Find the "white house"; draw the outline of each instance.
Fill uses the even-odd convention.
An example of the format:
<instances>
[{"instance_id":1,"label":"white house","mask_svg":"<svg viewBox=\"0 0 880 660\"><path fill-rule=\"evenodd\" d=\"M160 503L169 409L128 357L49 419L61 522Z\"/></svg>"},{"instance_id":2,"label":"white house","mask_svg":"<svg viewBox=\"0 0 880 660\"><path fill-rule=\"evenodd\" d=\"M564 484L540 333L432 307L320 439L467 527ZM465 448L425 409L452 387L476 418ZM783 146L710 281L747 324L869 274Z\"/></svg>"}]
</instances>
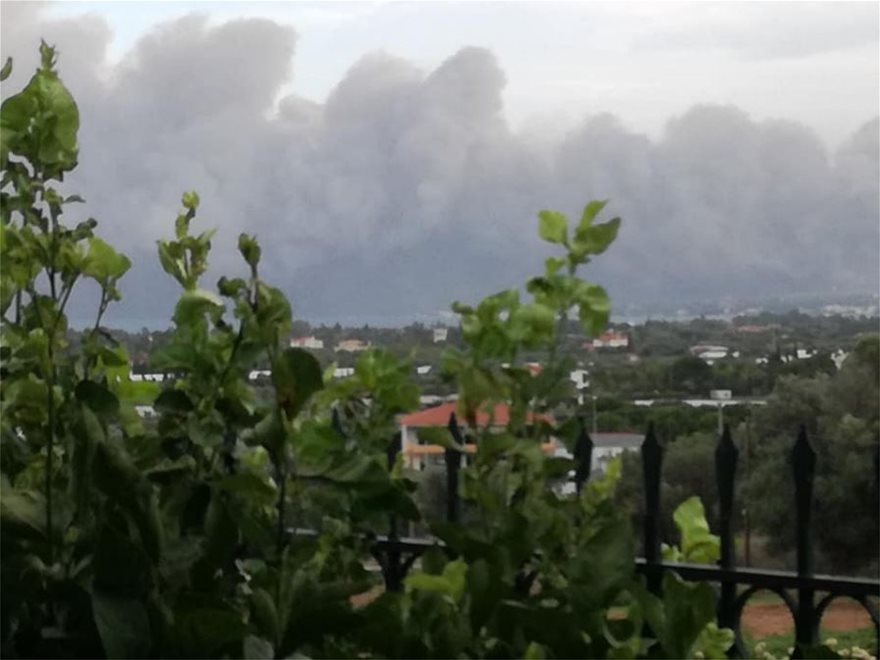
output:
<instances>
[{"instance_id":1,"label":"white house","mask_svg":"<svg viewBox=\"0 0 880 660\"><path fill-rule=\"evenodd\" d=\"M164 382L166 375L162 373L135 374L131 373L129 379L133 382Z\"/></svg>"},{"instance_id":2,"label":"white house","mask_svg":"<svg viewBox=\"0 0 880 660\"><path fill-rule=\"evenodd\" d=\"M416 367L416 371L418 375L423 376L429 374L432 369L432 365L422 365Z\"/></svg>"},{"instance_id":3,"label":"white house","mask_svg":"<svg viewBox=\"0 0 880 660\"><path fill-rule=\"evenodd\" d=\"M448 330L445 326L440 328L433 328L433 342L435 343L446 342L448 334Z\"/></svg>"},{"instance_id":4,"label":"white house","mask_svg":"<svg viewBox=\"0 0 880 660\"><path fill-rule=\"evenodd\" d=\"M629 347L629 338L624 332L609 331L604 333L597 338L593 339L592 344L593 348L614 348Z\"/></svg>"},{"instance_id":5,"label":"white house","mask_svg":"<svg viewBox=\"0 0 880 660\"><path fill-rule=\"evenodd\" d=\"M352 376L354 373L354 368L350 367L345 368L335 368L333 373L334 378L343 378Z\"/></svg>"},{"instance_id":6,"label":"white house","mask_svg":"<svg viewBox=\"0 0 880 660\"><path fill-rule=\"evenodd\" d=\"M612 459L628 451L638 451L644 439L644 435L638 433L616 432L598 432L589 434L593 444L591 467L592 474L600 474L604 473ZM576 489L573 481L574 475L573 471L568 474L571 480L563 484L559 490L560 494L565 495L574 494ZM553 456L572 459L574 457L565 446L557 443L557 447Z\"/></svg>"},{"instance_id":7,"label":"white house","mask_svg":"<svg viewBox=\"0 0 880 660\"><path fill-rule=\"evenodd\" d=\"M589 387L590 381L586 378L589 376L589 372L584 369L577 369L570 372L570 380L574 383L576 388L579 390Z\"/></svg>"},{"instance_id":8,"label":"white house","mask_svg":"<svg viewBox=\"0 0 880 660\"><path fill-rule=\"evenodd\" d=\"M347 339L339 342L334 349L335 351L356 352L364 351L370 348L370 344L371 343L356 339Z\"/></svg>"},{"instance_id":9,"label":"white house","mask_svg":"<svg viewBox=\"0 0 880 660\"><path fill-rule=\"evenodd\" d=\"M833 353L832 353L830 357L834 364L837 370L840 370L843 364L848 357L849 353L842 350L843 349L839 349Z\"/></svg>"},{"instance_id":10,"label":"white house","mask_svg":"<svg viewBox=\"0 0 880 660\"><path fill-rule=\"evenodd\" d=\"M290 347L296 347L317 350L324 349L324 341L312 336L307 337L298 337L290 340Z\"/></svg>"}]
</instances>

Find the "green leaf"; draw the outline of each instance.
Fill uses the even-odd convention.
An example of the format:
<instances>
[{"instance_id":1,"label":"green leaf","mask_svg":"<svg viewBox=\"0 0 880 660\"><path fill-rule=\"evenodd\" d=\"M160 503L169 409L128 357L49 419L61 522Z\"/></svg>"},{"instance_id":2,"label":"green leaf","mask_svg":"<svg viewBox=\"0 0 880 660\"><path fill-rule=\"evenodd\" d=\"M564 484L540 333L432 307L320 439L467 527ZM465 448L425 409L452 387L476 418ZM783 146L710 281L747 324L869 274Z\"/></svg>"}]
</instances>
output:
<instances>
[{"instance_id":1,"label":"green leaf","mask_svg":"<svg viewBox=\"0 0 880 660\"><path fill-rule=\"evenodd\" d=\"M252 501L262 500L266 502L272 502L275 498L275 489L256 475L251 473L240 473L223 477L215 482L214 485L217 489L228 492L236 493L244 496Z\"/></svg>"},{"instance_id":2,"label":"green leaf","mask_svg":"<svg viewBox=\"0 0 880 660\"><path fill-rule=\"evenodd\" d=\"M457 602L463 595L467 582L468 565L461 559L447 564L444 568L442 575L431 575L419 572L408 575L404 581L406 592L410 593L416 590L440 593L449 596L452 600Z\"/></svg>"},{"instance_id":3,"label":"green leaf","mask_svg":"<svg viewBox=\"0 0 880 660\"><path fill-rule=\"evenodd\" d=\"M119 401L115 395L102 385L89 380L84 380L77 384L75 391L76 398L87 406L96 413L104 415L116 414L119 410Z\"/></svg>"},{"instance_id":4,"label":"green leaf","mask_svg":"<svg viewBox=\"0 0 880 660\"><path fill-rule=\"evenodd\" d=\"M182 194L182 204L186 209L194 211L198 206L200 202L199 195L194 191L189 191Z\"/></svg>"},{"instance_id":5,"label":"green leaf","mask_svg":"<svg viewBox=\"0 0 880 660\"><path fill-rule=\"evenodd\" d=\"M98 237L91 237L88 242L89 247L84 270L84 275L94 279L103 286L107 286L121 277L131 267L131 261L124 255L117 252L114 248Z\"/></svg>"},{"instance_id":6,"label":"green leaf","mask_svg":"<svg viewBox=\"0 0 880 660\"><path fill-rule=\"evenodd\" d=\"M526 660L544 660L546 657L543 647L539 644L535 642L531 642L527 648L523 657Z\"/></svg>"},{"instance_id":7,"label":"green leaf","mask_svg":"<svg viewBox=\"0 0 880 660\"><path fill-rule=\"evenodd\" d=\"M272 369L272 381L276 391L276 395L279 406L283 409L289 418L294 418L308 401L312 395L323 388L323 376L320 364L316 358L309 352L299 348L289 348L282 353L280 357L273 362Z\"/></svg>"},{"instance_id":8,"label":"green leaf","mask_svg":"<svg viewBox=\"0 0 880 660\"><path fill-rule=\"evenodd\" d=\"M136 599L116 596L97 589L92 592L92 607L94 620L102 641L107 658L137 658L149 656L151 639L149 619L144 605Z\"/></svg>"},{"instance_id":9,"label":"green leaf","mask_svg":"<svg viewBox=\"0 0 880 660\"><path fill-rule=\"evenodd\" d=\"M621 219L616 217L606 223L590 226L581 231L580 227L576 233L572 253L579 257L586 254L593 255L598 255L604 252L616 238L619 230Z\"/></svg>"},{"instance_id":10,"label":"green leaf","mask_svg":"<svg viewBox=\"0 0 880 660\"><path fill-rule=\"evenodd\" d=\"M710 564L716 562L720 556L720 541L719 537L711 533L706 519L704 507L698 496L693 496L678 506L673 514L674 521L681 535L681 553L684 561Z\"/></svg>"},{"instance_id":11,"label":"green leaf","mask_svg":"<svg viewBox=\"0 0 880 660\"><path fill-rule=\"evenodd\" d=\"M485 559L481 558L470 564L467 577L470 606L471 624L475 630L479 630L489 618L497 605L503 593L503 588L499 579L497 568L493 568Z\"/></svg>"},{"instance_id":12,"label":"green leaf","mask_svg":"<svg viewBox=\"0 0 880 660\"><path fill-rule=\"evenodd\" d=\"M248 631L240 613L218 607L198 607L191 609L175 611L175 633L180 646L175 649L181 657L222 657L221 651L225 646L236 643L241 644Z\"/></svg>"},{"instance_id":13,"label":"green leaf","mask_svg":"<svg viewBox=\"0 0 880 660\"><path fill-rule=\"evenodd\" d=\"M13 61L11 57L7 57L7 59L5 63L0 71L0 81L4 81L10 76L12 71Z\"/></svg>"},{"instance_id":14,"label":"green leaf","mask_svg":"<svg viewBox=\"0 0 880 660\"><path fill-rule=\"evenodd\" d=\"M564 244L567 239L567 219L565 215L556 211L542 210L539 214L539 234L542 239L549 242L557 244Z\"/></svg>"},{"instance_id":15,"label":"green leaf","mask_svg":"<svg viewBox=\"0 0 880 660\"><path fill-rule=\"evenodd\" d=\"M184 270L184 260L182 254L175 244L160 239L157 244L159 259L164 271L173 277L182 285L187 277Z\"/></svg>"},{"instance_id":16,"label":"green leaf","mask_svg":"<svg viewBox=\"0 0 880 660\"><path fill-rule=\"evenodd\" d=\"M46 539L45 512L45 505L42 497L38 492L13 490L4 479L4 484L0 501L0 521L4 530L4 536L13 537L15 533L23 534L34 540L42 540Z\"/></svg>"},{"instance_id":17,"label":"green leaf","mask_svg":"<svg viewBox=\"0 0 880 660\"><path fill-rule=\"evenodd\" d=\"M733 631L727 628L719 628L717 624L713 621L706 625L700 633L692 649L693 655L700 654L708 660L723 660L728 657L727 652L735 642L735 635ZM804 655L804 657L820 657L813 655Z\"/></svg>"},{"instance_id":18,"label":"green leaf","mask_svg":"<svg viewBox=\"0 0 880 660\"><path fill-rule=\"evenodd\" d=\"M154 406L158 412L181 413L185 413L194 410L195 407L187 394L181 390L177 389L166 389L155 399Z\"/></svg>"},{"instance_id":19,"label":"green leaf","mask_svg":"<svg viewBox=\"0 0 880 660\"><path fill-rule=\"evenodd\" d=\"M672 571L664 573L663 584L663 600L665 619L665 624L660 642L671 657L691 657L692 648L704 627L715 619L715 596L712 587L707 583L692 584L685 581Z\"/></svg>"},{"instance_id":20,"label":"green leaf","mask_svg":"<svg viewBox=\"0 0 880 660\"><path fill-rule=\"evenodd\" d=\"M239 237L238 246L240 253L247 263L253 268L257 266L261 257L261 249L255 238L243 233Z\"/></svg>"},{"instance_id":21,"label":"green leaf","mask_svg":"<svg viewBox=\"0 0 880 660\"><path fill-rule=\"evenodd\" d=\"M218 290L222 296L229 297L234 297L247 288L247 284L242 278L237 278L229 279L225 277L221 277L218 281L217 286Z\"/></svg>"},{"instance_id":22,"label":"green leaf","mask_svg":"<svg viewBox=\"0 0 880 660\"><path fill-rule=\"evenodd\" d=\"M107 442L97 444L94 462L94 481L97 488L120 507L138 528L144 550L153 561L158 561L161 552L162 538L162 528L159 516L157 497L151 483L119 444Z\"/></svg>"},{"instance_id":23,"label":"green leaf","mask_svg":"<svg viewBox=\"0 0 880 660\"><path fill-rule=\"evenodd\" d=\"M275 658L275 652L272 643L262 638L251 635L244 638L243 647L243 656L245 660L270 660Z\"/></svg>"},{"instance_id":24,"label":"green leaf","mask_svg":"<svg viewBox=\"0 0 880 660\"><path fill-rule=\"evenodd\" d=\"M178 326L184 326L189 325L209 314L212 319L218 318L225 308L222 298L209 291L198 289L184 291L176 306L173 319Z\"/></svg>"},{"instance_id":25,"label":"green leaf","mask_svg":"<svg viewBox=\"0 0 880 660\"><path fill-rule=\"evenodd\" d=\"M128 366L129 363L127 355L124 348L111 349L105 346L100 346L97 351L97 353L104 365L108 367L113 367Z\"/></svg>"},{"instance_id":26,"label":"green leaf","mask_svg":"<svg viewBox=\"0 0 880 660\"><path fill-rule=\"evenodd\" d=\"M255 588L250 599L252 617L259 631L262 635L267 636L277 644L280 642L281 631L279 622L277 609L274 601L267 591L261 588Z\"/></svg>"},{"instance_id":27,"label":"green leaf","mask_svg":"<svg viewBox=\"0 0 880 660\"><path fill-rule=\"evenodd\" d=\"M574 294L579 307L579 320L586 333L590 336L598 336L607 326L610 313L610 300L604 288L600 286L583 282L579 282Z\"/></svg>"},{"instance_id":28,"label":"green leaf","mask_svg":"<svg viewBox=\"0 0 880 660\"><path fill-rule=\"evenodd\" d=\"M593 221L600 212L604 209L608 202L608 200L593 200L586 205L583 212L576 232L583 232L592 226Z\"/></svg>"}]
</instances>

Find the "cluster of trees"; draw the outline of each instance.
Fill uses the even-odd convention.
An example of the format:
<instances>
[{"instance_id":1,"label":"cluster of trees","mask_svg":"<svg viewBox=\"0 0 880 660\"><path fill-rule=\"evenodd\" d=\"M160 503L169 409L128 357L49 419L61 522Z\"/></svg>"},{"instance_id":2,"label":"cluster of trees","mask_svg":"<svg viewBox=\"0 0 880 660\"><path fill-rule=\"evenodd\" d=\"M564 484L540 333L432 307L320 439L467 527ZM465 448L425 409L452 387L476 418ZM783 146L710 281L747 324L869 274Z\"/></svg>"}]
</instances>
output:
<instances>
[{"instance_id":1,"label":"cluster of trees","mask_svg":"<svg viewBox=\"0 0 880 660\"><path fill-rule=\"evenodd\" d=\"M766 405L726 417L740 452L735 532L744 535L748 514L756 549L762 549L759 560L772 567L793 569L795 532L792 511L793 489L789 459L799 426L804 425L817 457L813 526L818 572L878 575L878 474L877 457L880 429L878 425L880 340L877 334L863 337L839 372L808 377L791 375L780 377ZM666 436L662 492L666 539L675 538L667 516L683 501L696 493L706 504L709 524L717 524L717 496L714 461L717 433L702 430L689 433L681 426ZM619 505L630 512L636 534L639 528L642 510L641 462L637 453L624 456L623 477L617 495ZM744 559L742 546L739 561Z\"/></svg>"}]
</instances>

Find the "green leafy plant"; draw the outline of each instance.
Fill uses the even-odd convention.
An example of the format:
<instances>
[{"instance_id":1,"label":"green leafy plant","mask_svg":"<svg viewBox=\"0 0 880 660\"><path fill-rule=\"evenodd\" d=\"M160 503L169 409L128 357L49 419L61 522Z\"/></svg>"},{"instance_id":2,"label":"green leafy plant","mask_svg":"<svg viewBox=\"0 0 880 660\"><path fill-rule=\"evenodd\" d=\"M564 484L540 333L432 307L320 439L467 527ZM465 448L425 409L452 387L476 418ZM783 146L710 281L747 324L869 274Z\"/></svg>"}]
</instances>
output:
<instances>
[{"instance_id":1,"label":"green leafy plant","mask_svg":"<svg viewBox=\"0 0 880 660\"><path fill-rule=\"evenodd\" d=\"M538 234L564 251L546 261L544 274L527 282L528 302L515 289L501 292L472 307L456 304L466 348L444 356L446 376L458 385L463 432L480 447L461 474L460 495L468 513L461 521L426 520L446 548L427 552L399 589L383 592L366 605L356 605L352 597L382 590L378 576L368 570L374 535L402 522L423 520L413 494L417 488L393 450L398 415L417 408L419 389L409 381L410 363L378 349L361 355L350 379L330 384L312 353L285 346L292 324L292 308L282 292L260 277L261 252L257 238L242 233L238 245L244 272L205 286L214 232L192 233L201 200L195 192L184 193L172 239L158 241L159 264L181 286L170 339L151 359L168 377L161 386L129 380L129 357L100 322L110 305L121 298L119 285L131 262L97 236L93 218L68 227L69 205L83 200L59 193L59 184L77 163L78 109L56 73L54 50L43 43L41 65L25 89L3 102L0 240L0 405L0 524L2 528L2 653L10 657L576 657L675 657L724 652L727 634L712 627L713 597L709 589L666 575L662 597L650 593L634 572L632 531L611 497L620 471L617 463L573 497L559 495L551 486L574 469L573 461L546 455L546 446L575 439L578 428L570 402L569 362L557 356L561 330L573 311L586 333L596 334L606 325L611 303L602 287L578 279L577 269L606 250L617 234L620 219L595 223L606 202L590 202L572 231L562 213L541 211ZM80 281L92 278L100 290L94 325L76 350L67 343L66 305ZM701 507L694 505L681 512L682 554L706 557L712 547ZM521 362L525 351L546 350L550 360L536 376ZM270 385L261 396L248 378L261 363L271 365ZM481 412L508 405L508 423L477 425ZM158 413L156 424L143 424L132 404L149 400Z\"/></svg>"}]
</instances>

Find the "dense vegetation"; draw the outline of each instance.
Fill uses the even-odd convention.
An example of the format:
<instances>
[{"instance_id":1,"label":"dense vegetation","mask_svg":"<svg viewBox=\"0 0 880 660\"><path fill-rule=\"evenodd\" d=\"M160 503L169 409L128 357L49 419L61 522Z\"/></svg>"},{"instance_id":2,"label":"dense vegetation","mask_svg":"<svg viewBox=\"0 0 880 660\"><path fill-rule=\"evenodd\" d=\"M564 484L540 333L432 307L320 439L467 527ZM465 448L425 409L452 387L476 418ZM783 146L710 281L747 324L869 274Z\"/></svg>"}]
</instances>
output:
<instances>
[{"instance_id":1,"label":"dense vegetation","mask_svg":"<svg viewBox=\"0 0 880 660\"><path fill-rule=\"evenodd\" d=\"M728 415L740 452L739 510L734 519L734 531L744 534L747 510L757 551L751 561L773 568L794 569L794 524L789 513L793 497L791 481L787 479L789 454L794 440L792 430L804 423L818 457L813 530L818 572L877 576L880 551L877 506L877 454L880 435L880 378L878 374L880 335L866 335L840 369L831 376L822 373L812 377L787 376L780 379L764 406L757 406L743 415ZM664 463L662 497L666 521L672 510L691 495L699 495L704 502L717 503L714 469L715 434L704 431L669 433ZM622 483L617 493L618 502L632 513L635 524L641 513L641 465L637 455L624 456ZM717 523L717 511L710 505L707 512L710 523ZM667 523L666 538L674 534Z\"/></svg>"},{"instance_id":2,"label":"dense vegetation","mask_svg":"<svg viewBox=\"0 0 880 660\"><path fill-rule=\"evenodd\" d=\"M172 237L157 244L161 266L181 287L170 333L149 358L156 368L180 375L163 385L129 380L130 355L101 323L131 262L97 235L95 220L67 223L78 196L61 194L63 179L77 165L78 108L56 73L54 49L42 44L40 67L25 88L2 104L0 256L0 337L2 597L0 648L4 657L724 657L733 635L714 624L714 592L708 584L689 584L670 572L664 577L662 595L651 594L634 572L634 540L627 514L613 499L618 466L571 498L560 496L549 485L575 468L571 460L544 456L539 444L552 436L570 443L580 429L572 409L571 356L560 349L571 312L589 336L607 327L610 304L604 289L578 277L579 268L614 242L620 220L596 222L606 203L589 202L577 224L553 211L540 212L539 235L561 250L527 286L528 299L513 288L488 297L475 306L453 305L460 318L460 343L442 354L443 372L459 394L459 411L481 448L461 474L460 494L469 512L459 521L440 520L420 498L417 485L388 454L398 414L417 408L419 389L411 380L411 365L388 351L372 350L358 356L353 377L333 382L313 354L287 345L294 321L284 293L260 278L260 244L245 233L238 238L243 272L221 277L213 289L204 284L213 231L196 231L199 195L185 193ZM372 534L387 530L391 520L424 524L446 545L424 555L399 589L388 589L365 603L351 600L381 585L369 568ZM706 532L698 500L688 499L678 517L680 547L667 550L673 557L710 562L717 557L717 540ZM70 343L65 311L73 289L88 278L100 289L94 326ZM498 400L510 404L510 423L499 433L475 425L476 412ZM158 424L146 428L132 406L147 398L159 412ZM247 374L262 365L271 368L270 385L260 397ZM523 364L535 352L545 356L544 371L534 376ZM858 442L869 431L847 420ZM534 413L553 413L536 423Z\"/></svg>"},{"instance_id":3,"label":"dense vegetation","mask_svg":"<svg viewBox=\"0 0 880 660\"><path fill-rule=\"evenodd\" d=\"M567 360L551 360L543 375L535 378L517 362L525 349L555 350L557 327L572 308L589 333L606 325L610 303L601 287L578 279L576 269L613 242L619 221L593 223L605 203L591 202L570 237L562 214L541 212L540 236L564 248L528 286L533 300L526 302L512 289L487 298L475 308L457 305L465 346L444 354L445 370L458 384L462 414L483 448L462 474L461 494L474 513L466 523L428 521L448 552L430 552L407 578L404 591L388 591L359 608L350 599L377 584L365 567L370 550L369 535L390 519L420 520L413 484L386 455L397 413L416 408L418 389L408 381L410 367L385 351L371 351L358 358L353 377L329 386L314 355L285 346L292 322L290 306L282 293L260 278L260 245L244 233L238 242L246 274L220 278L214 292L202 286L213 232L192 233L200 199L187 192L171 239L158 242L161 267L182 286L170 339L154 357L158 366L182 376L152 395L160 417L156 429L145 429L130 404L158 385L128 380L129 355L100 323L131 263L95 234L95 220L66 225L69 206L82 200L58 192L64 175L77 165L78 109L55 72L55 52L43 44L41 66L26 87L2 106L2 425L2 649L5 657L286 657L291 655L380 657L649 656L722 655L731 635L713 626L712 588L667 576L663 598L650 594L635 576L630 528L610 500L611 480L597 481L575 498L560 498L547 482L570 471L572 461L546 458L537 443L551 435L570 436L573 428L527 423L530 412L555 410L565 399ZM77 283L89 278L101 287L95 324L74 349L67 344L66 305ZM508 429L497 435L474 425L476 411L493 400L509 401L512 413ZM261 362L271 365L271 399L258 400L246 374ZM315 535L291 534L299 527L311 527Z\"/></svg>"}]
</instances>

